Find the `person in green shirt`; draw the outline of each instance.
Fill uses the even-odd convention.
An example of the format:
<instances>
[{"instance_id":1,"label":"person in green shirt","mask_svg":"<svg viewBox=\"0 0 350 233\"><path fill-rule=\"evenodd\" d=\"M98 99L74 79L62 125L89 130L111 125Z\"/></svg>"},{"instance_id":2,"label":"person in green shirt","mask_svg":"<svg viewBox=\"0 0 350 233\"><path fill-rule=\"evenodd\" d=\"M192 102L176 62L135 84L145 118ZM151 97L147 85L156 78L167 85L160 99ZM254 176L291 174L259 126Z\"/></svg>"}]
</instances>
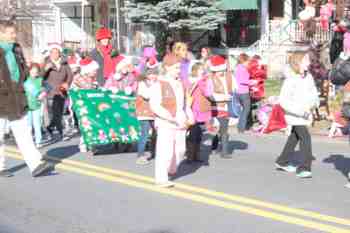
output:
<instances>
[{"instance_id":1,"label":"person in green shirt","mask_svg":"<svg viewBox=\"0 0 350 233\"><path fill-rule=\"evenodd\" d=\"M40 72L40 67L38 63L33 63L30 67L29 72L29 76L24 83L24 87L27 100L28 104L28 122L31 128L34 128L35 140L36 145L38 148L42 147L42 133L41 128L42 124L42 100L46 94L43 87L43 78L39 76Z\"/></svg>"}]
</instances>

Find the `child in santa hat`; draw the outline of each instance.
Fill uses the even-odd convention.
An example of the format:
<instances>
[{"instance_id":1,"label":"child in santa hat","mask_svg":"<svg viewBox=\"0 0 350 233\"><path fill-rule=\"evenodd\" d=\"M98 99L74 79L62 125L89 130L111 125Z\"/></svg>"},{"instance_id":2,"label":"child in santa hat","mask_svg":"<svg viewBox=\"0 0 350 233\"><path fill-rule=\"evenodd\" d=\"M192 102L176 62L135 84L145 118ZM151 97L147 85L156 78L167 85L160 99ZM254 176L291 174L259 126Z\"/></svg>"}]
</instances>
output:
<instances>
[{"instance_id":1,"label":"child in santa hat","mask_svg":"<svg viewBox=\"0 0 350 233\"><path fill-rule=\"evenodd\" d=\"M212 112L213 116L218 120L219 124L219 130L218 135L214 138L213 145L213 149L217 150L215 152L220 154L222 158L230 159L232 157L229 151L228 144L229 136L228 131L229 115L228 108L228 104L232 98L230 94L233 91L231 90L232 84L232 80L227 71L227 64L225 58L219 55L215 55L210 58L209 65L210 72L209 77L213 85L213 91Z\"/></svg>"},{"instance_id":2,"label":"child in santa hat","mask_svg":"<svg viewBox=\"0 0 350 233\"><path fill-rule=\"evenodd\" d=\"M71 88L75 90L83 89L87 90L88 89L95 89L98 87L97 78L99 66L97 62L93 60L89 57L84 57L86 58L81 59L79 63L80 69L80 75L76 75L72 85ZM88 148L87 147L83 141L83 139L81 136L80 141L79 148L81 152L88 152ZM94 153L92 148L91 152Z\"/></svg>"},{"instance_id":3,"label":"child in santa hat","mask_svg":"<svg viewBox=\"0 0 350 233\"><path fill-rule=\"evenodd\" d=\"M116 93L120 91L125 93L127 95L132 95L135 91L137 87L136 77L138 76L138 72L135 70L134 66L130 57L121 57L120 60L117 65L116 65L114 74L109 77L106 81L104 88L110 90L114 93Z\"/></svg>"}]
</instances>

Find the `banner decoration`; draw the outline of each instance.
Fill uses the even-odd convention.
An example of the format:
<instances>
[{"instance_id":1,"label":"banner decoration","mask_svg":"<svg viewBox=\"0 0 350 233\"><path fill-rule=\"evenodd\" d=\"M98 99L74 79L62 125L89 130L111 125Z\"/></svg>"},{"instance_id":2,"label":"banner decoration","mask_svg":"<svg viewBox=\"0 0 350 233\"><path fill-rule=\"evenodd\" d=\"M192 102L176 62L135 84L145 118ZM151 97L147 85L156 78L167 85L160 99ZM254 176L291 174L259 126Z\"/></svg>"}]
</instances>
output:
<instances>
[{"instance_id":1,"label":"banner decoration","mask_svg":"<svg viewBox=\"0 0 350 233\"><path fill-rule=\"evenodd\" d=\"M73 103L72 107L77 116L81 133L85 144L89 147L89 146L110 144L115 142L130 143L137 141L140 135L140 127L135 112L135 97L128 96L120 92L114 95L111 91L95 89L97 90L71 90L69 93Z\"/></svg>"}]
</instances>

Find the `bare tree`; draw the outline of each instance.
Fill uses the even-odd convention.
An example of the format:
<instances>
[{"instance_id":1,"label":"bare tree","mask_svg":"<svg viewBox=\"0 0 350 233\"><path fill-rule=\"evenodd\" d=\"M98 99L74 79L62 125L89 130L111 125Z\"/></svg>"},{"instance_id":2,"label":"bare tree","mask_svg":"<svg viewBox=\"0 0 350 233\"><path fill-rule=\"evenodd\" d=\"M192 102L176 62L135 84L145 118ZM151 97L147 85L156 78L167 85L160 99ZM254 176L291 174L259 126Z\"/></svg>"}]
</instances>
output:
<instances>
[{"instance_id":1,"label":"bare tree","mask_svg":"<svg viewBox=\"0 0 350 233\"><path fill-rule=\"evenodd\" d=\"M48 1L36 0L0 0L0 18L3 19L13 19L19 17L32 17L33 15L33 9L41 2L46 2Z\"/></svg>"}]
</instances>

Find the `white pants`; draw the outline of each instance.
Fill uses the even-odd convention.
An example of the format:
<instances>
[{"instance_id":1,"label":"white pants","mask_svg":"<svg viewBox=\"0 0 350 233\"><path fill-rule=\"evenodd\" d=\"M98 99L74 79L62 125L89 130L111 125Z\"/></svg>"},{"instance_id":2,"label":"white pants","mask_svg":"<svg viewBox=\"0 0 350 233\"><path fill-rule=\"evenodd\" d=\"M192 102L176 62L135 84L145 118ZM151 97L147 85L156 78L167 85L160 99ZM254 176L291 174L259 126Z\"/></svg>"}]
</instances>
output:
<instances>
[{"instance_id":1,"label":"white pants","mask_svg":"<svg viewBox=\"0 0 350 233\"><path fill-rule=\"evenodd\" d=\"M168 173L175 174L178 166L181 162L185 153L186 147L186 130L180 130L165 128L158 128L157 131L156 154L155 163L155 179L156 183L164 183L169 181Z\"/></svg>"},{"instance_id":2,"label":"white pants","mask_svg":"<svg viewBox=\"0 0 350 233\"><path fill-rule=\"evenodd\" d=\"M6 169L5 162L5 151L4 134L7 127L10 127L15 138L18 148L31 172L41 163L42 158L41 154L35 146L28 123L27 117L24 117L18 120L10 121L6 119L0 118L0 171Z\"/></svg>"}]
</instances>

